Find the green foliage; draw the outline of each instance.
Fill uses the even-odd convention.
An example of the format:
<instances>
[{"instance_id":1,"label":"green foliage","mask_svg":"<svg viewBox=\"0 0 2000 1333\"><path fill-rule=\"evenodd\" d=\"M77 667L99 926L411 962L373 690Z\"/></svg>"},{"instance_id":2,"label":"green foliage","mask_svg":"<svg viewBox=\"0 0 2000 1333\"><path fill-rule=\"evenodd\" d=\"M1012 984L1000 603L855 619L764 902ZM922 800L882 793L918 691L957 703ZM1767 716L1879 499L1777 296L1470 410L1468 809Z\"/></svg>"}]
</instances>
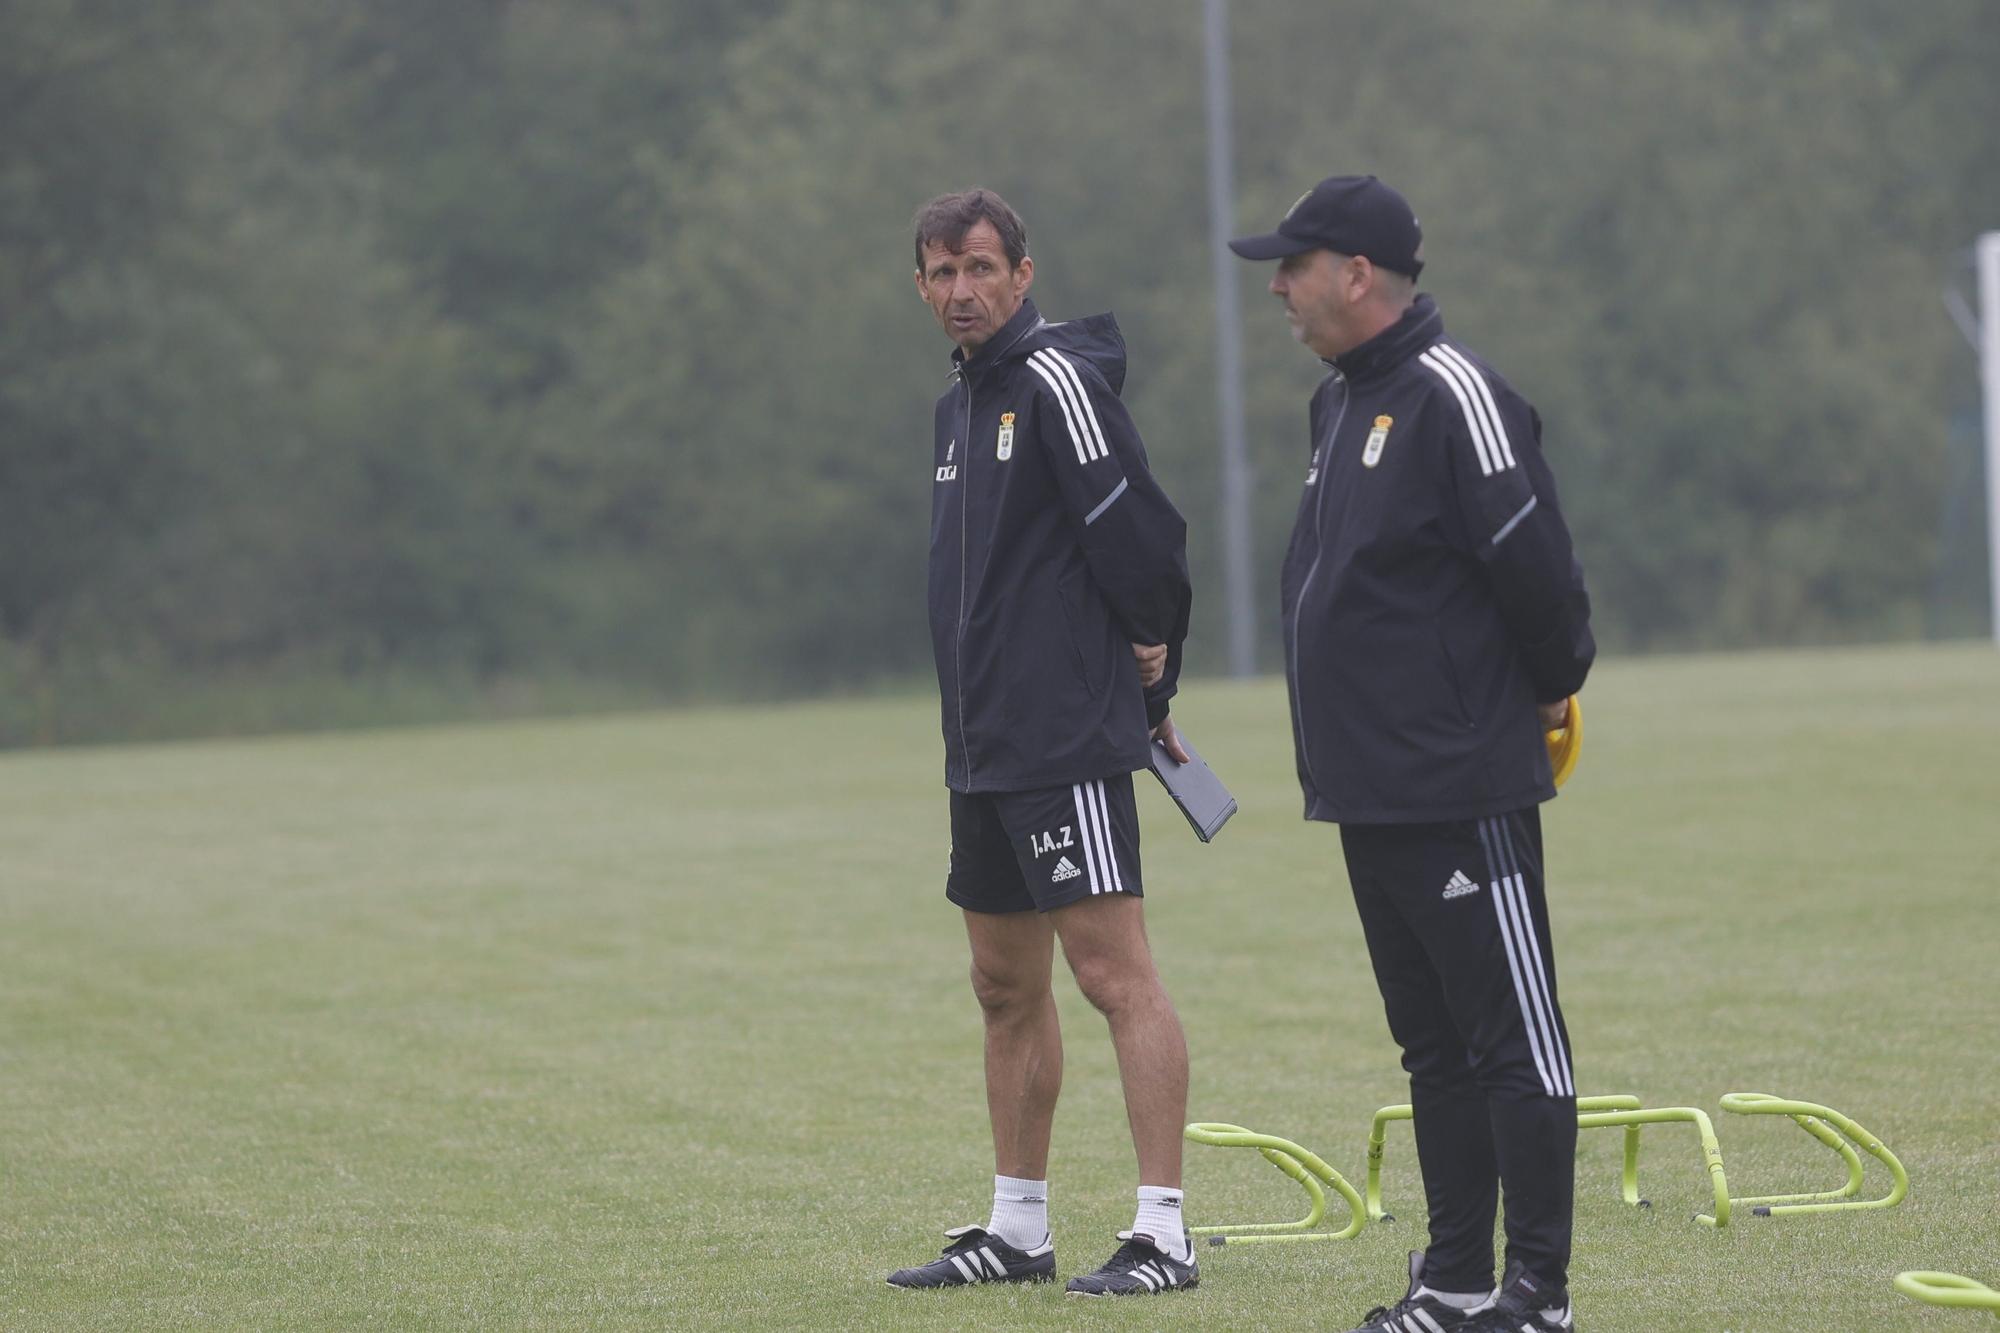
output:
<instances>
[{"instance_id":1,"label":"green foliage","mask_svg":"<svg viewBox=\"0 0 2000 1333\"><path fill-rule=\"evenodd\" d=\"M582 677L666 695L797 693L921 673L928 411L949 350L909 290L907 219L925 196L978 182L1001 189L1029 218L1042 307L1054 318L1116 308L1133 349L1128 398L1193 532L1196 668L1220 665L1213 378L1198 7L1023 0L1006 17L957 1L497 0L319 5L300 0L178 0L142 6L0 0L0 635L13 676L45 694L105 675L163 682L433 671L439 680ZM1933 587L1970 588L1966 571L1938 568L1940 496L1965 483L1945 423L1974 393L1970 362L1936 302L1972 234L2000 222L2000 159L1983 126L2000 122L2000 30L1982 0L1890 11L1861 0L1664 0L1592 11L1542 0L1472 7L1447 0L1237 0L1233 26L1241 226L1265 227L1305 184L1331 170L1376 170L1417 201L1445 317L1538 403L1611 647L1814 642L1919 633ZM1293 344L1244 265L1262 609L1295 504L1313 360ZM106 734L72 698L58 734L0 723L0 743Z\"/></svg>"}]
</instances>

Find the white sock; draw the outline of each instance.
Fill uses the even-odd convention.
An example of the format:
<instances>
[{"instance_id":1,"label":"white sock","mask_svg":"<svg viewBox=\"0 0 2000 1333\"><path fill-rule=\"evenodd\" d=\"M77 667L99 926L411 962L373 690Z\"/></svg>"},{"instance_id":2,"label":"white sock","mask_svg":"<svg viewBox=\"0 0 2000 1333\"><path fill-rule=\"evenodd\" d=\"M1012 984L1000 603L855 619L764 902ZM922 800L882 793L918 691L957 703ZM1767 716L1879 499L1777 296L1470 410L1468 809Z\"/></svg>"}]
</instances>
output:
<instances>
[{"instance_id":1,"label":"white sock","mask_svg":"<svg viewBox=\"0 0 2000 1333\"><path fill-rule=\"evenodd\" d=\"M1462 1310L1470 1310L1491 1304L1496 1293L1492 1291L1473 1293L1458 1293L1438 1291L1425 1286L1419 1286L1417 1294L1427 1296L1445 1305Z\"/></svg>"},{"instance_id":2,"label":"white sock","mask_svg":"<svg viewBox=\"0 0 2000 1333\"><path fill-rule=\"evenodd\" d=\"M1183 1263L1192 1257L1182 1214L1183 1191L1177 1188L1142 1186L1137 1189L1138 1206L1132 1232L1151 1236L1159 1249Z\"/></svg>"},{"instance_id":3,"label":"white sock","mask_svg":"<svg viewBox=\"0 0 2000 1333\"><path fill-rule=\"evenodd\" d=\"M1028 1180L996 1174L992 1214L986 1230L1016 1250L1028 1251L1040 1247L1048 1238L1048 1183L1044 1180Z\"/></svg>"}]
</instances>

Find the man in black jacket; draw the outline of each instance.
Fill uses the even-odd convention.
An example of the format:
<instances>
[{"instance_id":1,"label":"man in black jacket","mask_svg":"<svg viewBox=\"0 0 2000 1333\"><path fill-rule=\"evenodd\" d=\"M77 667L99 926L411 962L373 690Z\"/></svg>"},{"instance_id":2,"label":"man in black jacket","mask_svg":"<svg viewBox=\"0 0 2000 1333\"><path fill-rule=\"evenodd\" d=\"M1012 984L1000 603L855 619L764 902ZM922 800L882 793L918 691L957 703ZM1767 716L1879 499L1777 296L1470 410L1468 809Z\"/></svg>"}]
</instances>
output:
<instances>
[{"instance_id":1,"label":"man in black jacket","mask_svg":"<svg viewBox=\"0 0 2000 1333\"><path fill-rule=\"evenodd\" d=\"M1572 1327L1567 1291L1576 1118L1568 1035L1558 1003L1543 879L1539 804L1555 796L1543 727L1559 725L1594 656L1587 599L1532 408L1486 362L1446 335L1435 302L1414 289L1422 265L1420 226L1403 197L1373 177L1331 177L1301 197L1273 233L1230 242L1243 258L1280 261L1269 288L1283 303L1294 333L1330 370L1310 403L1311 459L1282 578L1282 611L1297 763L1307 818L1340 824L1346 865L1392 1033L1409 1074L1418 1150L1430 1212L1430 1248L1413 1254L1405 1297L1364 1317L1363 1333ZM1503 1185L1508 1266L1494 1289L1492 1224Z\"/></svg>"},{"instance_id":2,"label":"man in black jacket","mask_svg":"<svg viewBox=\"0 0 2000 1333\"><path fill-rule=\"evenodd\" d=\"M1047 1218L1047 1156L1063 1056L1050 975L1056 938L1085 996L1108 1018L1140 1170L1136 1220L1109 1262L1067 1284L1081 1295L1148 1294L1196 1285L1197 1268L1181 1216L1181 1139L1187 1087L1186 1043L1145 941L1132 771L1149 765L1150 734L1186 761L1168 717L1190 610L1184 522L1151 476L1142 442L1118 396L1124 373L1123 341L1110 315L1050 324L1026 297L1034 275L1021 219L995 193L978 190L933 199L916 215L916 287L955 346L953 384L936 405L929 577L930 620L941 692L952 845L946 897L962 909L972 953L972 984L985 1020L985 1072L996 1163L993 1211L986 1225L954 1228L942 1257L888 1277L903 1288L1048 1279L1055 1269Z\"/></svg>"}]
</instances>

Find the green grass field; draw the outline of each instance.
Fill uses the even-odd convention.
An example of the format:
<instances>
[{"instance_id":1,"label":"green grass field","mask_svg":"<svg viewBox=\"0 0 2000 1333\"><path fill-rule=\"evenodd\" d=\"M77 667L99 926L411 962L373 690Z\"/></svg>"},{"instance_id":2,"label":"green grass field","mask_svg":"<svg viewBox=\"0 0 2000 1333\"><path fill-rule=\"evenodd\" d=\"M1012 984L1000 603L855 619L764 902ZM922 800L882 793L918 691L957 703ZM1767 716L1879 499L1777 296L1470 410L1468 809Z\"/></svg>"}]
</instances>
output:
<instances>
[{"instance_id":1,"label":"green grass field","mask_svg":"<svg viewBox=\"0 0 2000 1333\"><path fill-rule=\"evenodd\" d=\"M934 702L914 699L0 756L0 1328L1333 1327L1395 1291L1422 1213L1407 1125L1393 1131L1386 1188L1399 1221L1335 1244L1206 1250L1200 1290L1159 1300L1085 1305L1055 1289L896 1293L880 1276L934 1252L944 1226L983 1219L991 1169L961 924L940 894L947 835ZM1580 1088L1711 1110L1737 1194L1837 1185L1838 1162L1784 1121L1719 1116L1722 1092L1763 1091L1830 1103L1879 1133L1910 1169L1912 1196L1894 1211L1693 1226L1707 1183L1691 1134L1648 1130L1644 1214L1618 1202L1616 1133L1583 1134L1573 1284L1587 1331L1978 1329L1989 1316L1917 1306L1888 1285L1900 1268L1942 1268L2000 1282L2000 654L1969 647L1610 661L1591 682L1584 764L1547 819L1555 934ZM1150 930L1193 1046L1192 1119L1230 1119L1303 1141L1360 1183L1369 1115L1406 1096L1354 923L1332 829L1299 821L1281 685L1192 683L1178 713L1244 806L1219 843L1200 848L1150 781L1142 789ZM1069 1063L1051 1176L1061 1272L1095 1266L1132 1209L1130 1150L1104 1025L1061 979ZM1189 1149L1192 1221L1295 1215L1297 1190L1247 1153Z\"/></svg>"}]
</instances>

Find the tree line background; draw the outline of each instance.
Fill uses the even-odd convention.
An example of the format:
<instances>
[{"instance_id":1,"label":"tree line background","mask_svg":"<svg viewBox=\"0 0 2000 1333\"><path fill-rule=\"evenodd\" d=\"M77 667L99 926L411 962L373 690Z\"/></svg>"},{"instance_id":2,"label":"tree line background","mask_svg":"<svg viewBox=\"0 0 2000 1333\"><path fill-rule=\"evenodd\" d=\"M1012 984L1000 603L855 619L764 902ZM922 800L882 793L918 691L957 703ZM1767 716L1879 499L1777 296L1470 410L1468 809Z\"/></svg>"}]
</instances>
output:
<instances>
[{"instance_id":1,"label":"tree line background","mask_svg":"<svg viewBox=\"0 0 2000 1333\"><path fill-rule=\"evenodd\" d=\"M925 196L977 183L1001 190L1028 218L1040 306L1056 318L1115 308L1132 347L1127 395L1165 484L1190 519L1197 595L1191 670L1223 668L1199 0L343 0L0 0L0 745L900 686L929 672L922 608L931 410L950 350L912 290L908 218ZM1939 302L1977 232L2000 224L2000 9L1992 0L1646 0L1606 7L1561 0L1235 0L1232 22L1239 229L1264 229L1320 175L1373 170L1414 201L1447 325L1490 357L1540 408L1609 651L1807 643L1985 632L1974 361ZM1242 264L1263 660L1275 666L1275 573L1306 461L1304 403L1318 372Z\"/></svg>"}]
</instances>

